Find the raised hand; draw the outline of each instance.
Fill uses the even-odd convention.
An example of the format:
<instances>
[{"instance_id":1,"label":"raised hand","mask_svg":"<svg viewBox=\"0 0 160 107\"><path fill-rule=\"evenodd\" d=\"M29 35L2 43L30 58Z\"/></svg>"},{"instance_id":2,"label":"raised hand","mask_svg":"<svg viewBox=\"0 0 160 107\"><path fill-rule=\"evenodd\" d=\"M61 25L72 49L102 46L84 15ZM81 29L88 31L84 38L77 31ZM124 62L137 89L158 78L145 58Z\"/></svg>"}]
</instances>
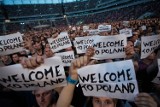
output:
<instances>
[{"instance_id":1,"label":"raised hand","mask_svg":"<svg viewBox=\"0 0 160 107\"><path fill-rule=\"evenodd\" d=\"M22 66L25 68L27 68L32 69L37 67L42 63L44 62L44 58L41 56L35 56L37 57L27 58L23 59L21 62Z\"/></svg>"},{"instance_id":2,"label":"raised hand","mask_svg":"<svg viewBox=\"0 0 160 107\"><path fill-rule=\"evenodd\" d=\"M95 60L90 61L92 60L90 60L91 58L94 54L94 48L93 47L89 47L87 50L85 55L78 58L72 61L72 63L70 67L70 72L69 72L71 77L75 78L73 79L78 79L77 69L87 65L93 64L95 61Z\"/></svg>"},{"instance_id":3,"label":"raised hand","mask_svg":"<svg viewBox=\"0 0 160 107\"><path fill-rule=\"evenodd\" d=\"M135 103L137 106L138 107L158 107L156 102L153 98L152 96L147 93L140 93L140 95L139 93L135 99Z\"/></svg>"}]
</instances>

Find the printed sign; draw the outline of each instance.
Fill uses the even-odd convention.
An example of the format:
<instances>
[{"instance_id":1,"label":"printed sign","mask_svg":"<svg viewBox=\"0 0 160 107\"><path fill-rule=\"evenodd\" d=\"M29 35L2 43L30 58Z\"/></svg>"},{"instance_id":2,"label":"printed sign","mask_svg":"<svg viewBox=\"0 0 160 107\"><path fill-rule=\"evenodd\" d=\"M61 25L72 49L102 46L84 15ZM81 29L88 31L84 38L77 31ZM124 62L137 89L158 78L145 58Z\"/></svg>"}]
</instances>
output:
<instances>
[{"instance_id":1,"label":"printed sign","mask_svg":"<svg viewBox=\"0 0 160 107\"><path fill-rule=\"evenodd\" d=\"M108 63L99 64L86 66L82 68L78 69L78 76L80 84L82 88L83 92L85 96L89 96L106 97L122 99L125 99L133 101L135 96L139 93L138 88L137 82L134 69L133 62L130 60L126 60L128 61L123 61Z\"/></svg>"},{"instance_id":2,"label":"printed sign","mask_svg":"<svg viewBox=\"0 0 160 107\"><path fill-rule=\"evenodd\" d=\"M0 36L0 55L6 55L22 51L23 49L23 44L22 46L23 41L22 36L18 31L18 33L10 34L11 35Z\"/></svg>"},{"instance_id":3,"label":"printed sign","mask_svg":"<svg viewBox=\"0 0 160 107\"><path fill-rule=\"evenodd\" d=\"M55 53L56 56L60 56L62 60L64 66L70 66L73 59L75 59L74 52L72 51L66 51L68 52Z\"/></svg>"},{"instance_id":4,"label":"printed sign","mask_svg":"<svg viewBox=\"0 0 160 107\"><path fill-rule=\"evenodd\" d=\"M51 48L53 52L57 52L58 51L72 46L71 42L67 33L62 33L60 36L59 34L57 38L49 38L48 41Z\"/></svg>"},{"instance_id":5,"label":"printed sign","mask_svg":"<svg viewBox=\"0 0 160 107\"><path fill-rule=\"evenodd\" d=\"M65 86L67 82L66 83L66 78L64 70L61 59L60 57L51 57L53 58L49 58L44 61L44 64L43 64L35 69L24 69L20 64L10 65L12 66L1 67L0 70L0 84L4 85L4 86L13 90L18 91L35 90L41 88L49 90L58 87Z\"/></svg>"},{"instance_id":6,"label":"printed sign","mask_svg":"<svg viewBox=\"0 0 160 107\"><path fill-rule=\"evenodd\" d=\"M111 31L111 25L99 25L98 28L99 32L110 31Z\"/></svg>"},{"instance_id":7,"label":"printed sign","mask_svg":"<svg viewBox=\"0 0 160 107\"><path fill-rule=\"evenodd\" d=\"M87 30L89 31L89 35L92 35L90 36L94 35L98 35L99 33L98 29L90 29L92 30Z\"/></svg>"},{"instance_id":8,"label":"printed sign","mask_svg":"<svg viewBox=\"0 0 160 107\"><path fill-rule=\"evenodd\" d=\"M152 35L154 36L149 36L141 37L141 59L148 57L160 44L160 35Z\"/></svg>"},{"instance_id":9,"label":"printed sign","mask_svg":"<svg viewBox=\"0 0 160 107\"><path fill-rule=\"evenodd\" d=\"M77 53L81 54L79 53L85 53L88 47L90 46L94 47L95 51L95 55L92 57L95 59L100 59L98 60L105 59L109 59L120 58L124 58L126 57L124 48L127 44L126 37L125 35L117 35L113 36L95 36L79 37L75 38L75 45L77 52Z\"/></svg>"},{"instance_id":10,"label":"printed sign","mask_svg":"<svg viewBox=\"0 0 160 107\"><path fill-rule=\"evenodd\" d=\"M127 36L127 37L131 37L132 35L132 29L124 28L126 29L122 29L118 32L121 34L123 34Z\"/></svg>"}]
</instances>

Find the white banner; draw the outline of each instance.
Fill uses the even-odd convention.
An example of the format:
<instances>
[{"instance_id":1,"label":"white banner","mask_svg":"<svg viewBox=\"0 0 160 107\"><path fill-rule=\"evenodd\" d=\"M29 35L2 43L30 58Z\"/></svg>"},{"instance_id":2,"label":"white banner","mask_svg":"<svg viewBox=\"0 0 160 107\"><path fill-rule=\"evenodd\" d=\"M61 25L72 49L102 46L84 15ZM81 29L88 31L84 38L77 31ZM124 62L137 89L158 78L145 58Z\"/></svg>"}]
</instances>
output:
<instances>
[{"instance_id":1,"label":"white banner","mask_svg":"<svg viewBox=\"0 0 160 107\"><path fill-rule=\"evenodd\" d=\"M132 35L132 29L126 28L124 29L122 29L118 32L121 34L123 34L127 36L127 37L131 37Z\"/></svg>"},{"instance_id":2,"label":"white banner","mask_svg":"<svg viewBox=\"0 0 160 107\"><path fill-rule=\"evenodd\" d=\"M157 75L153 81L151 81L157 84L160 84L160 59L156 60L158 61L158 65L159 71Z\"/></svg>"},{"instance_id":3,"label":"white banner","mask_svg":"<svg viewBox=\"0 0 160 107\"><path fill-rule=\"evenodd\" d=\"M76 50L78 54L85 53L87 49L89 46L93 46L95 38L99 38L96 36L88 36L84 37L76 37L74 43L75 48L76 46Z\"/></svg>"},{"instance_id":4,"label":"white banner","mask_svg":"<svg viewBox=\"0 0 160 107\"><path fill-rule=\"evenodd\" d=\"M74 52L72 51L66 51L68 52L55 53L56 56L60 56L62 60L63 64L63 66L70 66L73 59L75 59Z\"/></svg>"},{"instance_id":5,"label":"white banner","mask_svg":"<svg viewBox=\"0 0 160 107\"><path fill-rule=\"evenodd\" d=\"M64 86L67 84L66 79L66 78L62 62L60 57L51 57L53 58L49 58L44 61L44 64L43 64L35 69L25 69L21 66L23 65L17 64L9 66L3 67L0 68L0 84L4 85L6 87L16 91L20 91L35 90L41 88L48 89L46 90L52 89L58 87Z\"/></svg>"},{"instance_id":6,"label":"white banner","mask_svg":"<svg viewBox=\"0 0 160 107\"><path fill-rule=\"evenodd\" d=\"M99 25L98 28L99 32L110 31L111 31L111 25Z\"/></svg>"},{"instance_id":7,"label":"white banner","mask_svg":"<svg viewBox=\"0 0 160 107\"><path fill-rule=\"evenodd\" d=\"M141 37L141 59L148 57L158 46L159 44L160 46L160 35L153 35L151 36L145 36Z\"/></svg>"},{"instance_id":8,"label":"white banner","mask_svg":"<svg viewBox=\"0 0 160 107\"><path fill-rule=\"evenodd\" d=\"M128 61L123 61L108 63L99 64L86 66L82 68L78 69L78 75L80 84L82 88L83 92L85 96L91 96L106 97L122 99L130 100L133 101L135 96L139 93L138 88L135 72L133 64L134 63L130 60L126 60Z\"/></svg>"},{"instance_id":9,"label":"white banner","mask_svg":"<svg viewBox=\"0 0 160 107\"><path fill-rule=\"evenodd\" d=\"M71 42L67 33L60 33L62 34L57 36L59 37L52 39L54 38L49 38L48 41L51 48L53 52L57 52L58 51L72 46Z\"/></svg>"},{"instance_id":10,"label":"white banner","mask_svg":"<svg viewBox=\"0 0 160 107\"><path fill-rule=\"evenodd\" d=\"M87 30L89 31L89 35L92 35L90 36L94 35L98 35L99 34L99 30L97 29L90 29L92 30Z\"/></svg>"},{"instance_id":11,"label":"white banner","mask_svg":"<svg viewBox=\"0 0 160 107\"><path fill-rule=\"evenodd\" d=\"M85 53L88 47L90 46L94 47L95 50L95 54L93 58L96 59L100 59L98 60L105 59L109 59L120 58L124 58L126 57L124 48L127 44L126 37L125 35L117 35L113 36L95 36L79 37L75 38L75 45L77 52L77 53L81 54L79 53Z\"/></svg>"},{"instance_id":12,"label":"white banner","mask_svg":"<svg viewBox=\"0 0 160 107\"><path fill-rule=\"evenodd\" d=\"M22 51L23 49L23 44L22 46L23 40L21 34L18 32L16 33L3 36L0 36L0 55L6 55Z\"/></svg>"}]
</instances>

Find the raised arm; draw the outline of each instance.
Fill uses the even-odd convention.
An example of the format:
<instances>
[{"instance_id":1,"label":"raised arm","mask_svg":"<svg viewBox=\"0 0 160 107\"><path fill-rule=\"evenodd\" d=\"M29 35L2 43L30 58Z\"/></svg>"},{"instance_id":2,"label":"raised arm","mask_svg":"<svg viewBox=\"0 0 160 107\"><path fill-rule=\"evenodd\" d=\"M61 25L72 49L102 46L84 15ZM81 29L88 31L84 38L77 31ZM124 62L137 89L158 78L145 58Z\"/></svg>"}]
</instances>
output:
<instances>
[{"instance_id":1,"label":"raised arm","mask_svg":"<svg viewBox=\"0 0 160 107\"><path fill-rule=\"evenodd\" d=\"M73 97L74 91L76 85L76 81L78 81L78 77L77 70L79 68L87 65L91 63L93 61L90 61L90 58L94 52L93 49L89 48L89 49L85 55L72 61L72 63L70 67L69 75L67 81L68 79L68 85L63 88L61 92L58 100L57 105L56 107L70 107L71 102Z\"/></svg>"}]
</instances>

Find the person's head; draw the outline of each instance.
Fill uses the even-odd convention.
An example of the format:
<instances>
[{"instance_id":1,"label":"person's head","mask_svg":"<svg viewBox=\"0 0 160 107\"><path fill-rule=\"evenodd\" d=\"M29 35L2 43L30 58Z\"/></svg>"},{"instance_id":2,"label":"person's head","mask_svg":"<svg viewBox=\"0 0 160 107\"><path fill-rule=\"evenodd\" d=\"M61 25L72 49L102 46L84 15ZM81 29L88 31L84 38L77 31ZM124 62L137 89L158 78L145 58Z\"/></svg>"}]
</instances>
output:
<instances>
[{"instance_id":1,"label":"person's head","mask_svg":"<svg viewBox=\"0 0 160 107\"><path fill-rule=\"evenodd\" d=\"M14 53L13 55L12 53L12 59L14 63L19 63L19 57L18 53Z\"/></svg>"},{"instance_id":2,"label":"person's head","mask_svg":"<svg viewBox=\"0 0 160 107\"><path fill-rule=\"evenodd\" d=\"M133 36L128 38L130 39L129 40L133 42L134 43L138 38L139 37L139 33L137 32L133 32Z\"/></svg>"},{"instance_id":3,"label":"person's head","mask_svg":"<svg viewBox=\"0 0 160 107\"><path fill-rule=\"evenodd\" d=\"M133 41L129 40L127 42L127 46L133 47L134 49L134 45Z\"/></svg>"},{"instance_id":4,"label":"person's head","mask_svg":"<svg viewBox=\"0 0 160 107\"><path fill-rule=\"evenodd\" d=\"M27 55L27 51L26 50L24 50L18 53L21 55Z\"/></svg>"},{"instance_id":5,"label":"person's head","mask_svg":"<svg viewBox=\"0 0 160 107\"><path fill-rule=\"evenodd\" d=\"M114 26L111 31L111 35L117 35L118 33L118 31Z\"/></svg>"},{"instance_id":6,"label":"person's head","mask_svg":"<svg viewBox=\"0 0 160 107\"><path fill-rule=\"evenodd\" d=\"M33 38L33 45L36 50L41 50L42 48L42 44L39 38Z\"/></svg>"},{"instance_id":7,"label":"person's head","mask_svg":"<svg viewBox=\"0 0 160 107\"><path fill-rule=\"evenodd\" d=\"M93 97L92 101L93 107L116 107L117 101L118 100L110 98L104 97Z\"/></svg>"},{"instance_id":8,"label":"person's head","mask_svg":"<svg viewBox=\"0 0 160 107\"><path fill-rule=\"evenodd\" d=\"M45 50L45 54L47 58L52 57L54 54L51 49L46 47Z\"/></svg>"},{"instance_id":9,"label":"person's head","mask_svg":"<svg viewBox=\"0 0 160 107\"><path fill-rule=\"evenodd\" d=\"M36 90L32 93L35 95L36 101L39 107L49 107L47 106L51 105L52 97L52 90L47 90L40 89Z\"/></svg>"},{"instance_id":10,"label":"person's head","mask_svg":"<svg viewBox=\"0 0 160 107\"><path fill-rule=\"evenodd\" d=\"M5 55L1 57L1 59L3 63L3 64L8 65L12 64L12 60L10 56L9 55Z\"/></svg>"},{"instance_id":11,"label":"person's head","mask_svg":"<svg viewBox=\"0 0 160 107\"><path fill-rule=\"evenodd\" d=\"M5 55L1 57L1 59L4 63L8 61L10 59L8 55Z\"/></svg>"},{"instance_id":12,"label":"person's head","mask_svg":"<svg viewBox=\"0 0 160 107\"><path fill-rule=\"evenodd\" d=\"M45 46L45 48L50 48L50 47L49 43L46 43Z\"/></svg>"},{"instance_id":13,"label":"person's head","mask_svg":"<svg viewBox=\"0 0 160 107\"><path fill-rule=\"evenodd\" d=\"M150 33L152 32L152 27L148 27L148 31L147 29L148 33Z\"/></svg>"}]
</instances>

